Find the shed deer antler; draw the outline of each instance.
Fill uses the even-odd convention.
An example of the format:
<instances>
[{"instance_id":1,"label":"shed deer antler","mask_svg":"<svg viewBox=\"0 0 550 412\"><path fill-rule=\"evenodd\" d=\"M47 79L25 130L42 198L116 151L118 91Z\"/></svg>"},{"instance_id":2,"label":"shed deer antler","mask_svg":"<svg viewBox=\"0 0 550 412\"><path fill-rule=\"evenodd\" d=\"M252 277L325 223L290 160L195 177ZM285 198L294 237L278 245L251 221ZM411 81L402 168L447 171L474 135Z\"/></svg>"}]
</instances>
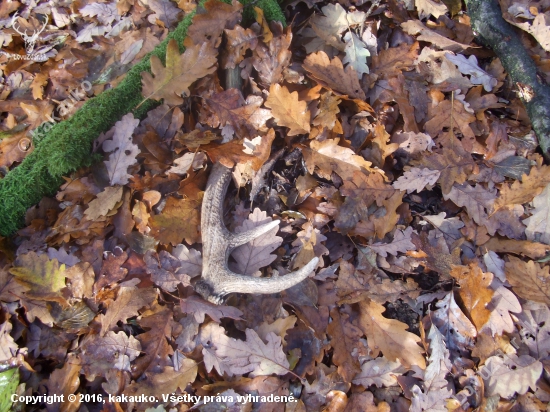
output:
<instances>
[{"instance_id":1,"label":"shed deer antler","mask_svg":"<svg viewBox=\"0 0 550 412\"><path fill-rule=\"evenodd\" d=\"M203 241L203 257L202 278L195 285L195 290L206 299L215 304L220 304L224 296L234 292L260 294L267 294L280 292L301 282L314 270L320 258L315 257L302 268L285 276L268 278L257 278L238 274L231 271L228 267L228 259L231 253L235 248L248 242L278 226L278 221L273 221L239 234L235 234L228 231L223 222L223 209L224 197L231 178L231 170L217 162L213 167L207 183L202 205L201 220L201 233Z\"/></svg>"},{"instance_id":2,"label":"shed deer antler","mask_svg":"<svg viewBox=\"0 0 550 412\"><path fill-rule=\"evenodd\" d=\"M16 17L19 15L17 11L12 18L12 27L17 33L21 35L24 41L27 54L31 54L34 50L35 45L39 35L45 28L47 24L48 20L47 17L42 27L38 32L34 31L31 36L28 35L26 30L22 33L16 26Z\"/></svg>"}]
</instances>

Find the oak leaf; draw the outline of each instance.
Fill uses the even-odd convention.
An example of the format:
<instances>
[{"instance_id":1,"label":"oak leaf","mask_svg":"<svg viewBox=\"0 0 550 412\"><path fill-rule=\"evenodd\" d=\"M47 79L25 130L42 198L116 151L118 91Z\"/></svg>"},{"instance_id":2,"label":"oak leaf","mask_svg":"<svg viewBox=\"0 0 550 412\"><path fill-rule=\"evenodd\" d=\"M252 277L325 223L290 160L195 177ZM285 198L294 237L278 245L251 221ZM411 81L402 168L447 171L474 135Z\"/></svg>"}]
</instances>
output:
<instances>
[{"instance_id":1,"label":"oak leaf","mask_svg":"<svg viewBox=\"0 0 550 412\"><path fill-rule=\"evenodd\" d=\"M122 331L117 333L110 331L105 336L101 337L97 335L88 335L88 339L82 344L81 352L85 361L83 368L87 377L90 378L104 374L109 370L113 368L118 370L130 372L131 370L130 362L140 355L141 347L139 341L132 336L128 336Z\"/></svg>"},{"instance_id":2,"label":"oak leaf","mask_svg":"<svg viewBox=\"0 0 550 412\"><path fill-rule=\"evenodd\" d=\"M352 381L355 385L360 385L366 388L372 385L376 385L377 388L395 386L397 382L396 376L402 375L406 370L400 362L396 361L389 361L386 357L382 356L365 362L361 366L361 372L354 377Z\"/></svg>"},{"instance_id":3,"label":"oak leaf","mask_svg":"<svg viewBox=\"0 0 550 412\"><path fill-rule=\"evenodd\" d=\"M491 331L491 336L502 335L503 332L512 333L515 327L512 319L509 313L518 313L522 312L522 308L518 299L514 293L505 287L501 281L497 279L493 279L491 287L494 291L493 298L490 305L492 310L488 322L483 326L483 330L487 329Z\"/></svg>"},{"instance_id":4,"label":"oak leaf","mask_svg":"<svg viewBox=\"0 0 550 412\"><path fill-rule=\"evenodd\" d=\"M509 239L505 239L498 237L492 237L489 241L483 244L483 247L488 250L500 253L509 253L525 255L533 259L540 259L550 252L550 246L542 243L527 241Z\"/></svg>"},{"instance_id":5,"label":"oak leaf","mask_svg":"<svg viewBox=\"0 0 550 412\"><path fill-rule=\"evenodd\" d=\"M309 133L310 129L310 122L311 114L307 107L307 102L298 100L298 92L289 92L286 86L281 87L279 84L274 84L270 87L268 99L265 102L265 106L272 109L272 113L278 124L278 125L290 128L288 135L291 136L302 134Z\"/></svg>"},{"instance_id":6,"label":"oak leaf","mask_svg":"<svg viewBox=\"0 0 550 412\"><path fill-rule=\"evenodd\" d=\"M267 46L260 42L255 50L252 59L252 64L258 73L260 84L266 87L283 81L284 73L291 61L292 54L289 49L292 41L292 34L291 27L287 27L285 31L271 40Z\"/></svg>"},{"instance_id":7,"label":"oak leaf","mask_svg":"<svg viewBox=\"0 0 550 412\"><path fill-rule=\"evenodd\" d=\"M166 205L161 214L150 217L151 235L153 236L163 244L169 244L176 245L181 243L183 239L189 244L197 243L200 239L200 233L199 229L200 223L200 214L199 210L201 204L200 200L185 198L187 199L177 199L171 196L166 200Z\"/></svg>"},{"instance_id":8,"label":"oak leaf","mask_svg":"<svg viewBox=\"0 0 550 412\"><path fill-rule=\"evenodd\" d=\"M550 166L543 165L542 167L533 166L530 171L529 175L523 174L521 181L517 180L511 185L503 184L500 190L500 194L495 203L495 210L509 205L518 204L522 204L531 201L535 196L539 195L542 191L550 182Z\"/></svg>"},{"instance_id":9,"label":"oak leaf","mask_svg":"<svg viewBox=\"0 0 550 412\"><path fill-rule=\"evenodd\" d=\"M404 172L397 180L392 183L393 187L400 190L405 191L409 194L414 192L416 190L418 194L427 187L429 191L440 177L440 171L423 168L413 167Z\"/></svg>"},{"instance_id":10,"label":"oak leaf","mask_svg":"<svg viewBox=\"0 0 550 412\"><path fill-rule=\"evenodd\" d=\"M207 43L202 43L195 45L189 46L181 56L179 53L179 49L176 41L172 38L167 45L166 63L166 67L163 66L160 59L156 55L151 56L151 74L147 72L142 72L142 94L146 100L151 99L159 100L164 98L164 103L173 106L183 104L182 93L189 94L189 88L193 82L215 71L217 59L216 58L217 50Z\"/></svg>"},{"instance_id":11,"label":"oak leaf","mask_svg":"<svg viewBox=\"0 0 550 412\"><path fill-rule=\"evenodd\" d=\"M484 225L487 227L489 234L493 235L496 230L493 223L488 221L489 215L486 213L492 211L494 202L496 198L496 192L487 191L479 183L475 186L471 186L467 183L459 184L455 183L452 187L449 193L443 195L444 200L451 199L457 206L465 207L470 217L479 225Z\"/></svg>"},{"instance_id":12,"label":"oak leaf","mask_svg":"<svg viewBox=\"0 0 550 412\"><path fill-rule=\"evenodd\" d=\"M312 175L317 168L317 172L322 178L331 179L332 172L336 173L345 180L351 180L355 172L360 171L368 171L371 167L371 163L367 161L362 157L355 154L353 150L338 145L338 139L328 139L322 142L314 141L310 143L310 149L303 149L304 157L308 171Z\"/></svg>"},{"instance_id":13,"label":"oak leaf","mask_svg":"<svg viewBox=\"0 0 550 412\"><path fill-rule=\"evenodd\" d=\"M94 220L102 216L106 216L121 203L123 191L123 186L109 186L104 189L104 191L97 194L97 198L93 200L88 204L88 209L84 210L84 215L86 215L89 220Z\"/></svg>"},{"instance_id":14,"label":"oak leaf","mask_svg":"<svg viewBox=\"0 0 550 412\"><path fill-rule=\"evenodd\" d=\"M112 152L109 157L109 161L104 161L109 175L109 180L111 185L119 184L123 185L127 184L131 175L126 172L128 168L137 162L136 156L139 154L138 146L132 142L132 134L139 123L139 119L134 119L133 115L130 113L123 117L120 121L116 122L114 128L114 133L112 138L104 141L102 147L105 152Z\"/></svg>"},{"instance_id":15,"label":"oak leaf","mask_svg":"<svg viewBox=\"0 0 550 412\"><path fill-rule=\"evenodd\" d=\"M346 63L355 70L359 79L360 79L364 73L369 73L369 69L366 63L366 58L370 56L370 52L367 50L366 45L354 32L350 31L344 35L345 47L345 52L346 56L343 60L344 65Z\"/></svg>"},{"instance_id":16,"label":"oak leaf","mask_svg":"<svg viewBox=\"0 0 550 412\"><path fill-rule=\"evenodd\" d=\"M451 352L451 358L453 359L466 353L469 348L473 347L473 340L477 335L477 331L475 327L462 311L455 301L453 292L451 291L442 299L436 303L437 309L431 313L432 321L437 327L445 339L447 347Z\"/></svg>"},{"instance_id":17,"label":"oak leaf","mask_svg":"<svg viewBox=\"0 0 550 412\"><path fill-rule=\"evenodd\" d=\"M550 267L541 265L531 260L527 262L513 256L508 256L508 260L505 264L506 277L508 281L512 286L513 290L521 297L525 299L543 303L550 305Z\"/></svg>"},{"instance_id":18,"label":"oak leaf","mask_svg":"<svg viewBox=\"0 0 550 412\"><path fill-rule=\"evenodd\" d=\"M179 244L172 250L172 254L164 250L159 251L158 258L154 252L148 251L143 258L147 266L145 271L152 275L152 281L166 291L173 292L181 282L184 286L189 286L191 278L198 276L202 268L202 259L200 254L197 250L187 248L184 244Z\"/></svg>"},{"instance_id":19,"label":"oak leaf","mask_svg":"<svg viewBox=\"0 0 550 412\"><path fill-rule=\"evenodd\" d=\"M376 357L382 352L387 359L391 361L399 360L405 367L409 368L414 364L422 369L426 369L426 362L422 354L423 350L418 344L421 338L405 330L409 327L405 323L392 319L387 319L381 315L386 309L382 305L371 300L367 302L359 302L360 311L359 326L367 337L367 341L371 352L371 356Z\"/></svg>"},{"instance_id":20,"label":"oak leaf","mask_svg":"<svg viewBox=\"0 0 550 412\"><path fill-rule=\"evenodd\" d=\"M533 199L533 206L532 215L522 222L528 225L525 230L525 234L528 240L537 240L543 243L550 244L550 183L542 192Z\"/></svg>"},{"instance_id":21,"label":"oak leaf","mask_svg":"<svg viewBox=\"0 0 550 412\"><path fill-rule=\"evenodd\" d=\"M493 77L479 67L475 55L471 55L468 59L463 55L454 55L450 53L446 53L446 58L457 66L461 73L471 76L471 80L472 84L477 85L481 84L488 93L497 85L498 81Z\"/></svg>"},{"instance_id":22,"label":"oak leaf","mask_svg":"<svg viewBox=\"0 0 550 412\"><path fill-rule=\"evenodd\" d=\"M497 356L490 357L480 371L480 375L488 378L483 380L485 381L485 386L488 396L496 395L497 394L505 398L511 398L515 393L524 394L531 388L535 390L537 381L541 375L543 370L543 364L539 361L527 355L518 356L514 354L507 354L504 358Z\"/></svg>"},{"instance_id":23,"label":"oak leaf","mask_svg":"<svg viewBox=\"0 0 550 412\"><path fill-rule=\"evenodd\" d=\"M217 47L221 41L221 35L224 29L232 29L235 25L241 21L243 6L235 0L230 4L215 0L209 0L204 5L205 13L198 13L194 16L193 21L187 32L187 35L184 41L184 47L190 47L197 45L209 44L213 47Z\"/></svg>"},{"instance_id":24,"label":"oak leaf","mask_svg":"<svg viewBox=\"0 0 550 412\"><path fill-rule=\"evenodd\" d=\"M251 138L256 137L259 131L267 132L266 121L273 117L271 111L260 107L264 102L260 96L251 95L244 100L240 91L234 88L217 93L210 96L203 96L203 99L213 114L206 119L206 123L213 127L217 127L231 126L240 138L247 137Z\"/></svg>"},{"instance_id":25,"label":"oak leaf","mask_svg":"<svg viewBox=\"0 0 550 412\"><path fill-rule=\"evenodd\" d=\"M227 38L226 52L223 54L222 61L222 68L226 69L229 68L233 69L242 61L247 50L250 49L254 50L258 43L258 35L250 29L245 29L238 24L233 30L225 29L225 33Z\"/></svg>"},{"instance_id":26,"label":"oak leaf","mask_svg":"<svg viewBox=\"0 0 550 412\"><path fill-rule=\"evenodd\" d=\"M418 56L418 51L420 47L418 41L411 45L402 42L398 47L389 48L381 51L379 55L372 57L371 69L371 73L375 75L379 79L388 79L400 75L403 71L407 71L411 69L416 65L415 61Z\"/></svg>"},{"instance_id":27,"label":"oak leaf","mask_svg":"<svg viewBox=\"0 0 550 412\"><path fill-rule=\"evenodd\" d=\"M246 275L259 276L259 269L269 265L277 258L271 253L278 248L282 242L283 238L276 236L279 229L277 225L276 227L244 245L237 247L231 254L235 261L234 272ZM240 233L269 222L273 220L264 212L256 207L253 212L249 216L239 227L235 228L235 233Z\"/></svg>"},{"instance_id":28,"label":"oak leaf","mask_svg":"<svg viewBox=\"0 0 550 412\"><path fill-rule=\"evenodd\" d=\"M288 373L289 363L282 349L282 339L271 332L267 334L267 344L262 341L253 329L245 329L246 341L229 338L222 327L215 323L210 323L201 329L200 339L204 346L203 353L206 370L210 372L214 367L221 376L224 372L230 376L238 374L250 373L251 377L262 375L269 375L273 373L281 375Z\"/></svg>"},{"instance_id":29,"label":"oak leaf","mask_svg":"<svg viewBox=\"0 0 550 412\"><path fill-rule=\"evenodd\" d=\"M186 299L181 299L180 306L183 313L193 314L195 321L200 324L204 323L206 314L215 322L220 323L222 318L228 318L241 321L243 313L238 309L232 306L216 305L195 296L191 296Z\"/></svg>"},{"instance_id":30,"label":"oak leaf","mask_svg":"<svg viewBox=\"0 0 550 412\"><path fill-rule=\"evenodd\" d=\"M342 100L337 96L333 95L330 91L322 94L320 100L319 111L311 123L315 126L325 127L332 130L338 120L337 115L340 111L338 106Z\"/></svg>"},{"instance_id":31,"label":"oak leaf","mask_svg":"<svg viewBox=\"0 0 550 412\"><path fill-rule=\"evenodd\" d=\"M467 266L454 266L451 272L451 276L456 279L460 286L458 293L469 316L479 330L482 326L486 324L490 316L490 312L487 308L493 297L494 291L489 288L493 279L493 274L489 272L484 273L475 262Z\"/></svg>"},{"instance_id":32,"label":"oak leaf","mask_svg":"<svg viewBox=\"0 0 550 412\"><path fill-rule=\"evenodd\" d=\"M156 289L139 289L134 286L140 280L134 279L130 281L122 283L118 291L116 299L105 302L108 306L105 314L99 315L98 319L101 324L101 335L103 336L119 321L126 322L127 318L138 315L138 311L142 308L151 304L157 296Z\"/></svg>"},{"instance_id":33,"label":"oak leaf","mask_svg":"<svg viewBox=\"0 0 550 412\"><path fill-rule=\"evenodd\" d=\"M349 30L352 25L361 24L365 19L366 15L362 12L356 11L348 14L340 4L336 3L337 4L328 4L321 9L324 15L314 15L311 19L311 25L314 32L329 45L343 51L343 46L341 36L343 32Z\"/></svg>"},{"instance_id":34,"label":"oak leaf","mask_svg":"<svg viewBox=\"0 0 550 412\"><path fill-rule=\"evenodd\" d=\"M330 314L332 321L327 327L327 333L331 339L331 345L333 349L333 363L338 366L338 371L347 383L353 379L360 371L359 361L357 357L353 352L356 351L357 345L362 335L361 330L351 323L348 314L342 313L341 314L337 307L331 310Z\"/></svg>"},{"instance_id":35,"label":"oak leaf","mask_svg":"<svg viewBox=\"0 0 550 412\"><path fill-rule=\"evenodd\" d=\"M342 62L337 56L331 61L325 52L322 51L308 55L304 61L303 66L305 70L309 72L312 78L320 84L335 92L357 99L365 100L365 95L359 83L357 73L353 67L349 66L344 70Z\"/></svg>"},{"instance_id":36,"label":"oak leaf","mask_svg":"<svg viewBox=\"0 0 550 412\"><path fill-rule=\"evenodd\" d=\"M458 151L447 148L444 148L441 153L431 153L424 156L421 161L422 165L432 170L440 171L439 184L440 182L443 194L448 194L450 191L454 183L462 184L466 181L467 177L472 171L475 165L474 161L469 153L460 150Z\"/></svg>"},{"instance_id":37,"label":"oak leaf","mask_svg":"<svg viewBox=\"0 0 550 412\"><path fill-rule=\"evenodd\" d=\"M404 231L397 229L394 234L393 240L389 243L375 243L369 246L369 248L375 251L379 256L387 257L388 253L397 256L398 253L404 253L410 250L415 250L416 248L415 244L411 242L411 237L413 230L413 228L409 226Z\"/></svg>"},{"instance_id":38,"label":"oak leaf","mask_svg":"<svg viewBox=\"0 0 550 412\"><path fill-rule=\"evenodd\" d=\"M65 287L65 265L60 265L56 259L50 260L46 254L38 255L34 252L30 252L19 256L16 260L13 267L9 271L15 278L18 282L28 288L26 295L30 296L47 298L59 295L61 289Z\"/></svg>"},{"instance_id":39,"label":"oak leaf","mask_svg":"<svg viewBox=\"0 0 550 412\"><path fill-rule=\"evenodd\" d=\"M445 14L448 10L446 5L438 0L415 0L415 5L417 9L421 20L425 18L430 17L432 14L436 19Z\"/></svg>"}]
</instances>

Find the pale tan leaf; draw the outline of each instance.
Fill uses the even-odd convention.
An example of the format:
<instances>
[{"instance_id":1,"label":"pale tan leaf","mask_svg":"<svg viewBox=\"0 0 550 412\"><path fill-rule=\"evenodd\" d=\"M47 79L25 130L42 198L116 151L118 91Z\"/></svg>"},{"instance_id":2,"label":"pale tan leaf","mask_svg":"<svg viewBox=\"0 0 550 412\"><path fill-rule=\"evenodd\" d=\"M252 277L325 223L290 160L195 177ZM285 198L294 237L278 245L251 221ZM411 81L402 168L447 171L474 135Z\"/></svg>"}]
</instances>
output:
<instances>
[{"instance_id":1,"label":"pale tan leaf","mask_svg":"<svg viewBox=\"0 0 550 412\"><path fill-rule=\"evenodd\" d=\"M412 167L396 180L393 182L392 186L397 189L404 191L406 190L408 194L412 193L416 190L419 194L426 187L430 190L440 177L440 171L436 170L432 170L425 168Z\"/></svg>"},{"instance_id":2,"label":"pale tan leaf","mask_svg":"<svg viewBox=\"0 0 550 412\"><path fill-rule=\"evenodd\" d=\"M129 167L137 162L136 156L140 153L137 145L133 143L132 138L134 130L139 123L139 119L134 119L132 113L128 113L119 121L115 123L113 137L104 141L102 147L105 152L112 152L108 161L104 161L108 172L111 185L119 184L123 185L127 184L131 175L126 172Z\"/></svg>"},{"instance_id":3,"label":"pale tan leaf","mask_svg":"<svg viewBox=\"0 0 550 412\"><path fill-rule=\"evenodd\" d=\"M539 241L543 243L550 244L550 185L547 185L543 191L533 199L533 205L532 216L522 221L528 226L525 230L525 234L528 240Z\"/></svg>"},{"instance_id":4,"label":"pale tan leaf","mask_svg":"<svg viewBox=\"0 0 550 412\"><path fill-rule=\"evenodd\" d=\"M88 206L84 213L90 220L94 220L102 216L107 216L110 211L121 201L123 192L123 186L110 186L105 188L105 190L97 195L97 198L91 201Z\"/></svg>"},{"instance_id":5,"label":"pale tan leaf","mask_svg":"<svg viewBox=\"0 0 550 412\"><path fill-rule=\"evenodd\" d=\"M308 133L310 129L311 112L307 109L307 102L298 100L298 92L289 92L286 86L281 87L279 84L274 84L270 87L269 96L265 102L265 106L272 109L272 113L279 125L290 128L288 135L291 136Z\"/></svg>"},{"instance_id":6,"label":"pale tan leaf","mask_svg":"<svg viewBox=\"0 0 550 412\"><path fill-rule=\"evenodd\" d=\"M251 329L246 329L246 341L229 338L222 327L215 323L210 323L201 329L200 339L204 346L203 351L205 366L208 372L214 368L221 374L226 373L230 376L238 374L250 373L252 377L261 375L284 374L288 372L289 364L282 349L282 339L272 332L268 333L266 338L267 344L263 342L255 331Z\"/></svg>"},{"instance_id":7,"label":"pale tan leaf","mask_svg":"<svg viewBox=\"0 0 550 412\"><path fill-rule=\"evenodd\" d=\"M326 179L331 179L332 172L336 173L345 180L352 180L354 172L359 171L363 172L370 170L371 164L362 157L355 154L353 150L338 145L338 139L328 139L322 142L314 141L310 143L311 150L304 150L303 152L309 174L313 174L317 168L318 175Z\"/></svg>"},{"instance_id":8,"label":"pale tan leaf","mask_svg":"<svg viewBox=\"0 0 550 412\"><path fill-rule=\"evenodd\" d=\"M497 356L490 357L480 371L480 375L484 378L485 384L485 389L488 396L499 395L505 398L509 398L516 394L525 394L531 388L535 391L537 382L543 370L543 366L541 362L527 355L518 356L514 354L507 354L504 358Z\"/></svg>"}]
</instances>

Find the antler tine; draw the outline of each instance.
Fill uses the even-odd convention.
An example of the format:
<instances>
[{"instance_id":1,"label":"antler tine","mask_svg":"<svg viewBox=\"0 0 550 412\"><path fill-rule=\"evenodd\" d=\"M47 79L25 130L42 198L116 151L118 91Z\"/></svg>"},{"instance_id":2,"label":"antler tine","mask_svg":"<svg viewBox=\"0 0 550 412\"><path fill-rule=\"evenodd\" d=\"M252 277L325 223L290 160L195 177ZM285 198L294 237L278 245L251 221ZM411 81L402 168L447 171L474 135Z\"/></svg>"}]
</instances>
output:
<instances>
[{"instance_id":1,"label":"antler tine","mask_svg":"<svg viewBox=\"0 0 550 412\"><path fill-rule=\"evenodd\" d=\"M213 168L208 180L201 211L201 229L203 240L203 258L202 278L195 286L195 290L206 299L214 303L219 304L224 296L234 292L264 294L280 292L304 280L315 268L319 260L316 256L304 267L286 276L270 278L256 278L235 273L229 270L227 262L230 255L234 248L246 243L276 227L278 223L273 221L239 234L234 234L228 231L223 222L223 203L225 194L231 178L231 170L217 162Z\"/></svg>"},{"instance_id":2,"label":"antler tine","mask_svg":"<svg viewBox=\"0 0 550 412\"><path fill-rule=\"evenodd\" d=\"M12 17L12 28L19 34L23 37L26 37L27 35L27 31L26 33L26 29L24 33L20 32L16 26L16 18L18 15L18 11L16 11L16 12Z\"/></svg>"}]
</instances>

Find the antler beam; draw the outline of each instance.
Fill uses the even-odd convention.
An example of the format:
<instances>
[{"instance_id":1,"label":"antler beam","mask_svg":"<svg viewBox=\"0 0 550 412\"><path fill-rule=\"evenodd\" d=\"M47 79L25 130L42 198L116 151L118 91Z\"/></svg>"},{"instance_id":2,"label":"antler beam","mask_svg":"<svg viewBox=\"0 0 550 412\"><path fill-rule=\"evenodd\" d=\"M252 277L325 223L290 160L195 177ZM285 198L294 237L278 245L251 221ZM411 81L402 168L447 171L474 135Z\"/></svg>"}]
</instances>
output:
<instances>
[{"instance_id":1,"label":"antler beam","mask_svg":"<svg viewBox=\"0 0 550 412\"><path fill-rule=\"evenodd\" d=\"M277 293L295 285L307 278L317 265L319 258L315 257L306 265L300 269L285 276L268 278L257 278L234 273L228 267L228 259L231 253L235 248L248 242L271 230L278 225L277 221L270 222L245 232L237 234L229 232L223 222L223 206L225 194L231 178L231 170L219 163L215 163L209 177L202 205L201 220L201 234L203 242L203 257L202 278L195 285L195 289L199 294L212 303L220 304L226 294L237 292L242 293L265 294Z\"/></svg>"}]
</instances>

